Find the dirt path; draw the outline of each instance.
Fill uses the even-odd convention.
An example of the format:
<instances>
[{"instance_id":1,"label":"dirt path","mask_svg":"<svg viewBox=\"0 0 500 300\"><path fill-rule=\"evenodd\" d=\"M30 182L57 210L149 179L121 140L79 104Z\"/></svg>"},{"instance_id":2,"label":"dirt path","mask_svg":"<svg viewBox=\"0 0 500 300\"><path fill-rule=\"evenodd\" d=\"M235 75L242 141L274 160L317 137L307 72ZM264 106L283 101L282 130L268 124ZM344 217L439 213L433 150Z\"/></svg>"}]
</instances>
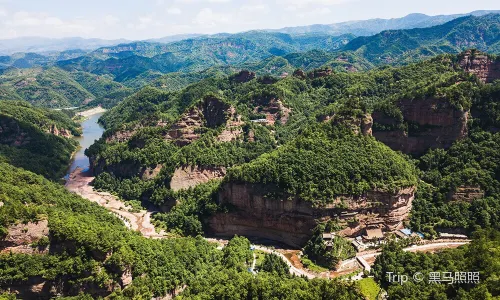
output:
<instances>
[{"instance_id":1,"label":"dirt path","mask_svg":"<svg viewBox=\"0 0 500 300\"><path fill-rule=\"evenodd\" d=\"M139 231L143 236L151 238L160 238L167 237L165 232L156 233L154 225L151 222L151 212L144 210L137 212L132 212L131 207L126 205L115 196L109 193L95 191L90 184L94 178L88 174L84 173L81 168L77 168L70 175L65 185L66 189L82 197L98 204L104 207L124 221L125 225L129 228L135 231Z\"/></svg>"}]
</instances>

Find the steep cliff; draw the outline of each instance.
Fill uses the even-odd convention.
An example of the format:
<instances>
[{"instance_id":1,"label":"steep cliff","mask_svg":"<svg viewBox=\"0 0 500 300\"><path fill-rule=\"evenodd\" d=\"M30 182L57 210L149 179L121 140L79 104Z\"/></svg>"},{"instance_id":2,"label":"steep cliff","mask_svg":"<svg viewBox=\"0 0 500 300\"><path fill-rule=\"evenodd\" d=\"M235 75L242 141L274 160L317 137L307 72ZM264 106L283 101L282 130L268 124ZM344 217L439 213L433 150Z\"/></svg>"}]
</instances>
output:
<instances>
[{"instance_id":1,"label":"steep cliff","mask_svg":"<svg viewBox=\"0 0 500 300\"><path fill-rule=\"evenodd\" d=\"M210 167L188 166L182 166L184 167L177 168L174 173L170 182L170 188L175 191L183 189L187 189L203 183L209 182L210 180L223 178L226 173L226 169L223 167Z\"/></svg>"},{"instance_id":2,"label":"steep cliff","mask_svg":"<svg viewBox=\"0 0 500 300\"><path fill-rule=\"evenodd\" d=\"M469 112L458 109L445 99L439 99L433 97L420 100L402 99L396 105L402 114L402 120L395 116L391 116L386 112L380 110L373 112L373 135L379 140L395 150L401 151L405 153L420 154L431 148L449 148L454 141L464 138L467 134L467 123L469 116Z\"/></svg>"},{"instance_id":3,"label":"steep cliff","mask_svg":"<svg viewBox=\"0 0 500 300\"><path fill-rule=\"evenodd\" d=\"M198 105L190 109L180 117L180 119L171 126L165 138L173 141L179 146L185 146L200 138L201 135L200 130L202 127L215 128L224 124L227 124L228 121L235 118L235 111L233 107L217 98L212 96L208 96Z\"/></svg>"},{"instance_id":4,"label":"steep cliff","mask_svg":"<svg viewBox=\"0 0 500 300\"><path fill-rule=\"evenodd\" d=\"M490 83L495 80L500 79L500 59L491 57L484 53L474 50L469 50L459 55L459 66L469 73L474 74L484 83Z\"/></svg>"},{"instance_id":5,"label":"steep cliff","mask_svg":"<svg viewBox=\"0 0 500 300\"><path fill-rule=\"evenodd\" d=\"M216 214L207 220L208 225L213 234L228 236L239 234L279 241L292 246L299 247L310 238L312 230L320 221L337 220L346 228L340 233L347 236L356 236L365 228L377 227L387 231L397 228L408 216L414 196L416 181L414 169L406 160L386 146L376 141L365 128L371 121L369 117L361 115L360 119L336 116L328 123L321 123L304 133L292 142L247 164L229 169L218 195L218 203L228 211Z\"/></svg>"},{"instance_id":6,"label":"steep cliff","mask_svg":"<svg viewBox=\"0 0 500 300\"><path fill-rule=\"evenodd\" d=\"M370 191L358 196L351 196L339 197L330 205L315 207L312 203L291 195L274 198L272 193L280 193L280 189L273 185L240 183L226 183L218 194L219 204L229 208L229 212L216 214L207 221L213 234L224 236L231 236L235 234L264 238L282 242L291 246L300 247L310 238L312 229L316 226L317 221L338 220L346 227L340 233L347 236L357 236L366 228L380 228L386 231L395 229L402 225L402 221L406 219L411 208L414 197L415 187L402 189L394 193L375 191Z\"/></svg>"}]
</instances>

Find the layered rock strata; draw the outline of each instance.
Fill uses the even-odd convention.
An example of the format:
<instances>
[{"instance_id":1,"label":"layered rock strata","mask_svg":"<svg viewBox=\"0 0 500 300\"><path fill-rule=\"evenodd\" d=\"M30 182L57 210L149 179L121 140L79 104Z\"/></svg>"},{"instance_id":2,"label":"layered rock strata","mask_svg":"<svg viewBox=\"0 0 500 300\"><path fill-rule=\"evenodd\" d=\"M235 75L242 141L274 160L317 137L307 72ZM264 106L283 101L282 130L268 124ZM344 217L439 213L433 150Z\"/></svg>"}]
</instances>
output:
<instances>
[{"instance_id":1,"label":"layered rock strata","mask_svg":"<svg viewBox=\"0 0 500 300\"><path fill-rule=\"evenodd\" d=\"M403 122L407 128L403 129L400 121L380 111L373 112L373 121L375 125L373 129L373 136L394 150L414 154L421 154L431 148L449 148L454 142L467 136L467 123L469 116L469 112L458 109L444 99L428 98L429 99L418 100L402 99L397 105L401 111L403 116Z\"/></svg>"},{"instance_id":2,"label":"layered rock strata","mask_svg":"<svg viewBox=\"0 0 500 300\"><path fill-rule=\"evenodd\" d=\"M347 227L340 234L353 237L361 234L365 228L380 228L386 231L398 228L407 217L411 209L414 196L415 188L411 187L392 193L376 191L371 191L359 196L351 196L339 197L332 205L316 207L310 202L304 201L296 197L284 195L280 197L269 196L279 194L279 189L272 185L241 183L233 183L229 182L224 185L218 195L219 204L228 208L229 212L216 214L208 220L208 224L213 234L221 236L231 236L235 234L268 239L281 242L294 247L302 247L311 235L311 230L316 226L317 221L338 220Z\"/></svg>"}]
</instances>

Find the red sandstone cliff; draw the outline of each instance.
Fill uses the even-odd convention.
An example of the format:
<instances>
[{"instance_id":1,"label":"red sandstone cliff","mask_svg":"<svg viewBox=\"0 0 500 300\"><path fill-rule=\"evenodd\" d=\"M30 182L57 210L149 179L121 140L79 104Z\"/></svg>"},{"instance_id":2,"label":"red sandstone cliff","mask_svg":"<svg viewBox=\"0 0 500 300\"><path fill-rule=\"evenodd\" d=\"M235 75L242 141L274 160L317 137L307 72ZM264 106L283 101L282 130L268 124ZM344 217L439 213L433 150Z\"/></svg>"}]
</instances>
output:
<instances>
[{"instance_id":1,"label":"red sandstone cliff","mask_svg":"<svg viewBox=\"0 0 500 300\"><path fill-rule=\"evenodd\" d=\"M444 99L429 98L422 100L416 100L402 99L397 105L402 112L404 121L409 129L405 130L400 128L390 128L398 126L398 121L382 112L376 110L373 114L373 121L375 125L373 129L373 135L379 140L395 150L401 151L405 153L420 154L431 148L447 148L451 146L454 141L464 138L467 134L467 123L469 116L468 111L459 110ZM380 129L385 126L392 129Z\"/></svg>"},{"instance_id":2,"label":"red sandstone cliff","mask_svg":"<svg viewBox=\"0 0 500 300\"><path fill-rule=\"evenodd\" d=\"M300 248L311 237L311 231L316 225L317 220L338 219L347 226L341 233L347 236L357 236L365 227L375 227L390 231L401 225L402 221L408 217L414 196L415 188L407 188L395 193L372 191L360 196L338 197L337 202L325 207L313 207L312 203L293 197L272 198L265 196L269 193L279 191L276 187L271 185L240 183L226 183L218 194L219 204L229 207L229 212L216 214L207 221L211 230L215 235L230 236L236 234L270 239Z\"/></svg>"},{"instance_id":3,"label":"red sandstone cliff","mask_svg":"<svg viewBox=\"0 0 500 300\"><path fill-rule=\"evenodd\" d=\"M500 79L500 60L495 60L483 53L473 50L469 50L459 55L459 64L465 71L469 73L474 74L484 83L490 83L497 79Z\"/></svg>"}]
</instances>

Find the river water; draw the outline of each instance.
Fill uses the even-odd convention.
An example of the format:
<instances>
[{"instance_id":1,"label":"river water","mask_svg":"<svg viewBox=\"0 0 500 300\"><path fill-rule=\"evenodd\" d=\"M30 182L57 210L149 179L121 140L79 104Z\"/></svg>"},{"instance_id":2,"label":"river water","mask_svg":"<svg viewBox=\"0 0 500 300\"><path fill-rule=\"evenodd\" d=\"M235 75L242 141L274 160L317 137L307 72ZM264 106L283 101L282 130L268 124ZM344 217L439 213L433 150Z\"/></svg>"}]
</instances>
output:
<instances>
[{"instance_id":1,"label":"river water","mask_svg":"<svg viewBox=\"0 0 500 300\"><path fill-rule=\"evenodd\" d=\"M77 167L81 167L85 172L90 166L88 157L86 157L84 153L86 149L102 136L104 129L98 124L98 120L103 113L98 113L92 115L82 123L83 136L74 138L80 143L80 147L74 157L70 167L68 170L68 174L72 173Z\"/></svg>"}]
</instances>

